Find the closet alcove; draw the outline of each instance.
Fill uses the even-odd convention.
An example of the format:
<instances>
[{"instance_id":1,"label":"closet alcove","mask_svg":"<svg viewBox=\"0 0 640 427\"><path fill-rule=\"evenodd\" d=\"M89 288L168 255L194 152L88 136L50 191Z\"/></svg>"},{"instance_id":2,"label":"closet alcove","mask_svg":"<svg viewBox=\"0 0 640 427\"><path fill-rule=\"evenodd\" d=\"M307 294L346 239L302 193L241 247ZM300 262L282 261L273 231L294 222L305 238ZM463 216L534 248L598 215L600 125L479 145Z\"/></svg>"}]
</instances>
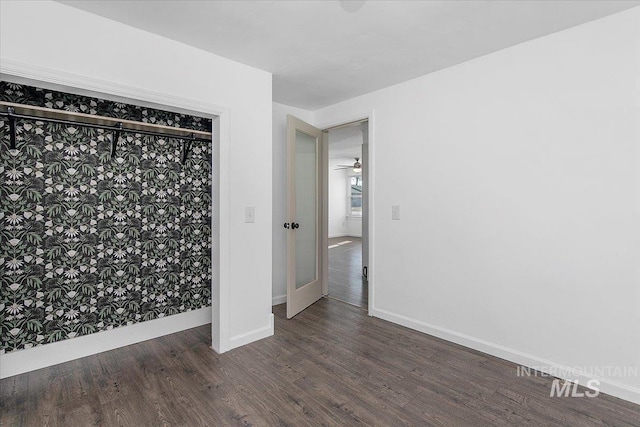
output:
<instances>
[{"instance_id":1,"label":"closet alcove","mask_svg":"<svg viewBox=\"0 0 640 427\"><path fill-rule=\"evenodd\" d=\"M0 262L3 271L0 289L0 352L6 353L211 306L212 249L211 228L212 200L212 181L211 142L191 140L185 153L185 139L189 133L211 133L211 119L2 81L0 85L0 101L8 103L105 118L109 123L103 127L19 117L15 118L15 140L6 116L0 117L0 172L2 179L0 190ZM129 132L114 133L112 119L165 126L176 129L180 137Z\"/></svg>"}]
</instances>

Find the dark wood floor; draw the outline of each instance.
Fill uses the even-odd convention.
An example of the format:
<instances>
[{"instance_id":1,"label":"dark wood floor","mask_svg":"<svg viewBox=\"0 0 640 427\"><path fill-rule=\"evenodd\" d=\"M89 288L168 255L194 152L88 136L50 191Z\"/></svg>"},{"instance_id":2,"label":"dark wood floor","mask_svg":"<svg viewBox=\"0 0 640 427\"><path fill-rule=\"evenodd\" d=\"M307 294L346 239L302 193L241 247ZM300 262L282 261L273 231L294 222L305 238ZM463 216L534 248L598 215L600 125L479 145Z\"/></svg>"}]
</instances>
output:
<instances>
[{"instance_id":1,"label":"dark wood floor","mask_svg":"<svg viewBox=\"0 0 640 427\"><path fill-rule=\"evenodd\" d=\"M549 398L551 379L516 377L516 365L366 315L361 309L330 299L322 299L291 320L286 320L284 305L274 307L276 332L274 336L220 355L210 350L210 327L204 326L0 381L0 425L58 426L123 425L133 426L306 425L366 425L387 426L410 425L474 426L491 425L536 425L577 426L600 425L640 425L640 407L605 395L594 398Z\"/></svg>"},{"instance_id":2,"label":"dark wood floor","mask_svg":"<svg viewBox=\"0 0 640 427\"><path fill-rule=\"evenodd\" d=\"M368 283L362 275L362 243L360 238L354 237L329 238L329 297L337 299L358 306L364 309L368 308Z\"/></svg>"}]
</instances>

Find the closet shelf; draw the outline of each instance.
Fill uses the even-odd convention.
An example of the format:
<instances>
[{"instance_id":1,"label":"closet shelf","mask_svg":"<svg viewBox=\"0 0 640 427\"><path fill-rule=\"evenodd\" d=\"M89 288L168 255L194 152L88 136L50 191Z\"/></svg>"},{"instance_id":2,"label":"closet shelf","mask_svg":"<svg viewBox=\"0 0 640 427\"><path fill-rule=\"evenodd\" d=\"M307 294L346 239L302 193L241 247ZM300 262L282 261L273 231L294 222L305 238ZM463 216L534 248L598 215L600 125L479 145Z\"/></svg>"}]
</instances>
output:
<instances>
[{"instance_id":1,"label":"closet shelf","mask_svg":"<svg viewBox=\"0 0 640 427\"><path fill-rule=\"evenodd\" d=\"M160 134L163 136L177 138L189 138L192 134L196 134L197 140L206 141L211 141L212 132L177 128L169 126L96 115L77 112L72 112L22 104L0 101L1 110L0 115L7 116L8 108L13 108L15 116L24 116L19 118L47 121L60 121L71 122L78 125L97 125L94 127L104 127L112 130L118 123L122 123L123 127L122 132L133 132L137 133L150 132Z\"/></svg>"},{"instance_id":2,"label":"closet shelf","mask_svg":"<svg viewBox=\"0 0 640 427\"><path fill-rule=\"evenodd\" d=\"M168 138L174 138L183 140L182 153L182 163L184 164L192 142L212 142L212 132L178 128L163 125L88 114L84 113L59 110L48 108L0 101L0 117L7 117L10 134L10 149L16 149L16 137L15 120L19 119L34 120L68 125L102 129L113 131L111 155L114 156L116 152L117 142L121 133L133 133Z\"/></svg>"}]
</instances>

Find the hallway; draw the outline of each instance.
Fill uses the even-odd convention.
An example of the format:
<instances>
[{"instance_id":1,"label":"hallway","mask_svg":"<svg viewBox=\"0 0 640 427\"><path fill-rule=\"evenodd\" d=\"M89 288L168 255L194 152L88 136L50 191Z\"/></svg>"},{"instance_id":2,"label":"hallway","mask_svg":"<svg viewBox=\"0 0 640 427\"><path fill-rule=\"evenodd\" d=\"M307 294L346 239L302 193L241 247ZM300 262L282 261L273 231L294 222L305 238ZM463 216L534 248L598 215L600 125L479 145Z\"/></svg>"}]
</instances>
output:
<instances>
[{"instance_id":1,"label":"hallway","mask_svg":"<svg viewBox=\"0 0 640 427\"><path fill-rule=\"evenodd\" d=\"M340 237L329 239L329 297L360 307L366 310L368 306L368 283L362 275L362 243L361 238L355 237Z\"/></svg>"}]
</instances>

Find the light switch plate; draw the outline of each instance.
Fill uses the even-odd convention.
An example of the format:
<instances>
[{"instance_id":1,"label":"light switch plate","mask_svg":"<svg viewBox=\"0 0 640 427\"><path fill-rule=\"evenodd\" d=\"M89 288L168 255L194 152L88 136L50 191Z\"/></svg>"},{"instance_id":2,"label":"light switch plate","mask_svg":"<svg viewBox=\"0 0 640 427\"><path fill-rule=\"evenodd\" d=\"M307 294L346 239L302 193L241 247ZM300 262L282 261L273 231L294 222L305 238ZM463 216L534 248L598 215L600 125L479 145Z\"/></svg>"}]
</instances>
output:
<instances>
[{"instance_id":1,"label":"light switch plate","mask_svg":"<svg viewBox=\"0 0 640 427\"><path fill-rule=\"evenodd\" d=\"M255 207L245 207L245 223L254 223L255 221Z\"/></svg>"},{"instance_id":2,"label":"light switch plate","mask_svg":"<svg viewBox=\"0 0 640 427\"><path fill-rule=\"evenodd\" d=\"M400 206L398 205L393 205L392 208L392 220L400 220Z\"/></svg>"}]
</instances>

